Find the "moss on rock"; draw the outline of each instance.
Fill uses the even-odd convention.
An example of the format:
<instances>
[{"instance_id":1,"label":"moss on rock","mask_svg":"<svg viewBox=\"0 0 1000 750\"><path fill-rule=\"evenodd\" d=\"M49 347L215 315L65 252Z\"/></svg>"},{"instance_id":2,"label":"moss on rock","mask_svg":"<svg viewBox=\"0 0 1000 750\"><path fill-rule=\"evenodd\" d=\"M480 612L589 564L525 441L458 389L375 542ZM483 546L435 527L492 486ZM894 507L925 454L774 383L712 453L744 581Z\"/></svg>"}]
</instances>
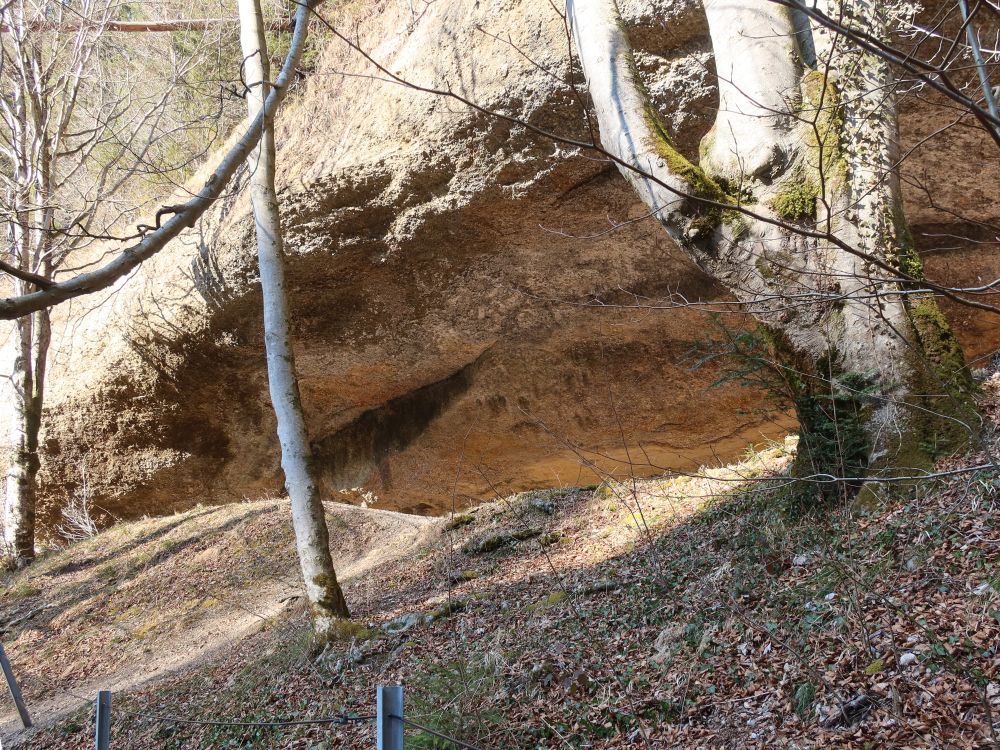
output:
<instances>
[{"instance_id":1,"label":"moss on rock","mask_svg":"<svg viewBox=\"0 0 1000 750\"><path fill-rule=\"evenodd\" d=\"M370 639L377 633L361 623L345 619L341 619L334 622L331 626L328 633L330 640L337 641L361 641Z\"/></svg>"},{"instance_id":2,"label":"moss on rock","mask_svg":"<svg viewBox=\"0 0 1000 750\"><path fill-rule=\"evenodd\" d=\"M535 612L545 610L558 605L567 600L568 596L566 592L561 590L552 592L542 599L528 606L529 611Z\"/></svg>"}]
</instances>

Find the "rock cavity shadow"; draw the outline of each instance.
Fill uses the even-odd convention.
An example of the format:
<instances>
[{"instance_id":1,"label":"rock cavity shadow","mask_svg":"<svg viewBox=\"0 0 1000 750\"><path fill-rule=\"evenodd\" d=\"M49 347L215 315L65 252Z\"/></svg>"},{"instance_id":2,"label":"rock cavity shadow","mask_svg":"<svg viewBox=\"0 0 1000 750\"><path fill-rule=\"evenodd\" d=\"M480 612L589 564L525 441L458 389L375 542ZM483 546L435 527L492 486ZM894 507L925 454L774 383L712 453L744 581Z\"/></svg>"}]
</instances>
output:
<instances>
[{"instance_id":1,"label":"rock cavity shadow","mask_svg":"<svg viewBox=\"0 0 1000 750\"><path fill-rule=\"evenodd\" d=\"M347 490L364 486L377 471L383 487L392 485L386 460L392 454L403 450L413 443L448 406L468 391L473 381L474 374L492 347L488 347L476 359L444 378L416 389L365 412L337 431L312 443L313 458L323 480L330 489Z\"/></svg>"}]
</instances>

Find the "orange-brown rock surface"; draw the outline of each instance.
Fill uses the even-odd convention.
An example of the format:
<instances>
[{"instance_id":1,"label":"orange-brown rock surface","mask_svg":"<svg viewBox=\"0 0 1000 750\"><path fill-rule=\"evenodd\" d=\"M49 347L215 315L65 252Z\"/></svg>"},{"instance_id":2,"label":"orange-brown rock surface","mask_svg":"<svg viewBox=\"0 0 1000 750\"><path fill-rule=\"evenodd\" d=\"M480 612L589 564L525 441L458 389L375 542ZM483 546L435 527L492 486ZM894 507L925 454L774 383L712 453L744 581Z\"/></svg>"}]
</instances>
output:
<instances>
[{"instance_id":1,"label":"orange-brown rock surface","mask_svg":"<svg viewBox=\"0 0 1000 750\"><path fill-rule=\"evenodd\" d=\"M448 100L370 78L379 75L340 42L330 39L279 124L279 185L290 242L297 360L316 459L331 492L357 487L384 508L437 512L513 489L594 482L594 469L648 473L733 456L752 442L783 435L792 424L761 392L734 383L712 388L724 373L719 362L701 362L692 347L744 321L731 313L714 320L702 306L673 308L662 301L722 299L720 290L673 246L609 164ZM123 517L279 492L281 477L265 378L259 294L248 200L235 189L211 217L121 286L99 307L89 300L62 311L45 429L44 500L49 516L86 473L93 503ZM344 26L385 66L420 84L448 87L485 106L574 137L586 137L579 72L572 75L563 21L545 0L439 0L425 5L393 0L362 11L342 11ZM954 114L917 99L904 107L902 146L921 145L906 164L908 208L931 275L963 284L1000 276L996 255L989 231L973 223L996 220L997 160L969 158L987 147L971 128L924 140ZM684 150L694 153L715 105L711 57L699 3L657 1L622 5L652 91ZM952 306L948 310L973 357L998 348L997 324L983 314ZM926 185L947 209L930 208Z\"/></svg>"}]
</instances>

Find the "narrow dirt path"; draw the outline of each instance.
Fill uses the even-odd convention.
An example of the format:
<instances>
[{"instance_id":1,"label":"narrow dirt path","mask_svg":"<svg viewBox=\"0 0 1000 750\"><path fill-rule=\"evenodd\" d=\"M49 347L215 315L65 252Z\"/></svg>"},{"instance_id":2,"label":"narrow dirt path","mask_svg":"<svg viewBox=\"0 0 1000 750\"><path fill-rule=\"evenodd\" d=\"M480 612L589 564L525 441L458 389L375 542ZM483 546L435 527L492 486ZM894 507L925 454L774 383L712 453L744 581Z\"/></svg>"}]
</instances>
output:
<instances>
[{"instance_id":1,"label":"narrow dirt path","mask_svg":"<svg viewBox=\"0 0 1000 750\"><path fill-rule=\"evenodd\" d=\"M106 534L45 558L35 568L12 577L0 606L0 627L37 608L41 611L3 636L36 726L49 726L93 700L98 690L130 691L225 656L238 642L296 604L302 592L292 536L283 523L288 509L282 501L262 501L121 525ZM371 572L413 555L440 521L436 519L328 503L331 544L340 579L348 590ZM0 736L5 747L16 747L33 730L24 731L8 698L0 716ZM109 595L105 581L109 566L123 566ZM130 558L142 564L128 565Z\"/></svg>"}]
</instances>

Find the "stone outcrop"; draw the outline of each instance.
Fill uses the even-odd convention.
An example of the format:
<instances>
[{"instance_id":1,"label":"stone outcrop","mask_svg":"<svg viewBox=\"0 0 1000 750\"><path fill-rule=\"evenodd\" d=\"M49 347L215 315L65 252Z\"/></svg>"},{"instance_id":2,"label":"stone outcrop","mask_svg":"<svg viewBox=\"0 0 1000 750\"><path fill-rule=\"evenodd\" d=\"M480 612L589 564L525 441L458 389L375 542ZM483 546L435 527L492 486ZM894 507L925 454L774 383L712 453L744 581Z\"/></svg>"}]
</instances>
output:
<instances>
[{"instance_id":1,"label":"stone outcrop","mask_svg":"<svg viewBox=\"0 0 1000 750\"><path fill-rule=\"evenodd\" d=\"M439 512L514 489L594 482L594 470L649 474L670 467L691 468L787 430L793 423L758 391L743 387L712 388L723 373L718 362L700 363L692 347L746 321L734 314L712 318L705 307L673 307L663 301L721 299L720 289L671 244L611 165L456 102L389 83L343 43L330 37L279 122L279 187L288 234L298 365L315 455L332 496L417 512ZM44 437L44 502L49 514L78 486L84 466L93 502L117 516L132 516L279 492L282 481L265 379L259 295L249 202L237 186L207 220L125 282L98 307L89 299L61 311ZM587 138L586 95L569 55L564 21L545 0L440 0L425 4L394 0L339 12L343 27L388 68L421 85L446 87L491 109L573 137ZM649 85L685 152L694 155L716 105L711 56L699 2L633 1L622 5ZM988 249L934 238L968 234L968 224L929 207L920 187L911 187L915 237L929 249L928 271L958 280L999 273ZM953 197L983 221L995 219L996 167L970 163L970 190ZM943 161L978 145L973 134L960 147L934 138L922 145L913 167L925 181L952 179ZM967 310L951 309L974 355L988 350L988 320ZM944 116L918 102L905 112L904 143L916 143Z\"/></svg>"}]
</instances>

